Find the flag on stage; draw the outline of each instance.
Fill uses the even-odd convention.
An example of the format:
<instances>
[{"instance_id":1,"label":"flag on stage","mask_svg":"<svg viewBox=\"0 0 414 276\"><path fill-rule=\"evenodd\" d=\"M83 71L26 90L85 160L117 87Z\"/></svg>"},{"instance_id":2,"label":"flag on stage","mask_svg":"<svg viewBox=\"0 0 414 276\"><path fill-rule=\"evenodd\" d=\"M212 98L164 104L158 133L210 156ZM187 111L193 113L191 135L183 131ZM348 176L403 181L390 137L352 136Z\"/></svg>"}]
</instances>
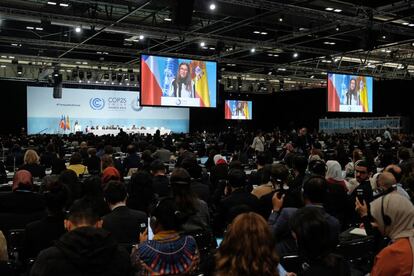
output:
<instances>
[{"instance_id":1,"label":"flag on stage","mask_svg":"<svg viewBox=\"0 0 414 276\"><path fill-rule=\"evenodd\" d=\"M231 107L230 108L229 103L227 100L225 103L225 119L230 119L232 118L232 114Z\"/></svg>"},{"instance_id":2,"label":"flag on stage","mask_svg":"<svg viewBox=\"0 0 414 276\"><path fill-rule=\"evenodd\" d=\"M191 64L191 68L194 68L192 76L193 81L194 79L195 87L195 97L200 99L200 106L203 107L209 107L211 106L210 101L210 97L208 83L206 64L204 61L192 61Z\"/></svg>"},{"instance_id":3,"label":"flag on stage","mask_svg":"<svg viewBox=\"0 0 414 276\"><path fill-rule=\"evenodd\" d=\"M141 66L141 70L142 70L141 74L142 82L141 91L144 93L141 93L141 103L144 105L161 105L161 97L163 93L160 82L159 83L160 77L158 76L159 72L156 57L146 55L142 55Z\"/></svg>"},{"instance_id":4,"label":"flag on stage","mask_svg":"<svg viewBox=\"0 0 414 276\"><path fill-rule=\"evenodd\" d=\"M64 129L65 129L65 120L63 115L62 114L59 124L59 128Z\"/></svg>"},{"instance_id":5,"label":"flag on stage","mask_svg":"<svg viewBox=\"0 0 414 276\"><path fill-rule=\"evenodd\" d=\"M67 114L66 121L66 129L69 130L70 128L70 124L69 117Z\"/></svg>"}]
</instances>

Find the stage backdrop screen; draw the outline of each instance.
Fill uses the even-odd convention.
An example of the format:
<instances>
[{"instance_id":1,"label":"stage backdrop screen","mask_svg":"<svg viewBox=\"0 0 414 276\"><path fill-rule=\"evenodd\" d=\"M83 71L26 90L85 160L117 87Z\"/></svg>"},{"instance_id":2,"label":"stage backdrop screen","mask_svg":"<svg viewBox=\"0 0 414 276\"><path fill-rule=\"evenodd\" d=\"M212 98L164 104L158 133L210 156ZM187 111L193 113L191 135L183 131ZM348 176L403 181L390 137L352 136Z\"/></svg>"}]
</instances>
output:
<instances>
[{"instance_id":1,"label":"stage backdrop screen","mask_svg":"<svg viewBox=\"0 0 414 276\"><path fill-rule=\"evenodd\" d=\"M373 78L368 76L351 75L330 73L328 75L328 112L353 112L364 113L373 112Z\"/></svg>"},{"instance_id":2,"label":"stage backdrop screen","mask_svg":"<svg viewBox=\"0 0 414 276\"><path fill-rule=\"evenodd\" d=\"M252 118L252 101L232 100L226 100L225 103L225 119L246 120L251 120Z\"/></svg>"},{"instance_id":3,"label":"stage backdrop screen","mask_svg":"<svg viewBox=\"0 0 414 276\"><path fill-rule=\"evenodd\" d=\"M216 108L217 84L217 63L212 61L203 61L178 58L147 55L141 55L141 104L145 106L163 106L186 107L203 107Z\"/></svg>"},{"instance_id":4,"label":"stage backdrop screen","mask_svg":"<svg viewBox=\"0 0 414 276\"><path fill-rule=\"evenodd\" d=\"M122 127L125 131L130 130L144 130L140 133L145 133L145 130L158 128L163 133L170 131L179 133L182 132L189 133L189 108L142 107L139 103L139 93L130 91L99 90L91 89L75 89L63 88L62 99L57 99L53 98L53 88L47 87L28 87L27 89L27 128L29 134L46 133L72 133L78 131L107 134L111 132L101 130L118 129Z\"/></svg>"}]
</instances>

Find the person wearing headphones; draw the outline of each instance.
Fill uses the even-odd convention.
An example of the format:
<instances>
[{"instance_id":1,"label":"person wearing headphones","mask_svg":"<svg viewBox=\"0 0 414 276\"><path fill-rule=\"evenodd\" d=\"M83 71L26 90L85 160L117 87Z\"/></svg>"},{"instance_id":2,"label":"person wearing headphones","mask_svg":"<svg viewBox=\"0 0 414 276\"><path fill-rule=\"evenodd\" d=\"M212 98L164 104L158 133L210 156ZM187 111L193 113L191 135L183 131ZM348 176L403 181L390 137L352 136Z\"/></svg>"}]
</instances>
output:
<instances>
[{"instance_id":1,"label":"person wearing headphones","mask_svg":"<svg viewBox=\"0 0 414 276\"><path fill-rule=\"evenodd\" d=\"M376 255L373 267L370 276L406 275L414 275L414 266L413 262L414 254L414 206L408 199L391 189L389 192L370 203L370 213L373 219L372 226L376 228L382 235L391 239L391 243L383 249ZM362 217L368 217L369 212L365 204L360 204L356 203L356 208Z\"/></svg>"}]
</instances>

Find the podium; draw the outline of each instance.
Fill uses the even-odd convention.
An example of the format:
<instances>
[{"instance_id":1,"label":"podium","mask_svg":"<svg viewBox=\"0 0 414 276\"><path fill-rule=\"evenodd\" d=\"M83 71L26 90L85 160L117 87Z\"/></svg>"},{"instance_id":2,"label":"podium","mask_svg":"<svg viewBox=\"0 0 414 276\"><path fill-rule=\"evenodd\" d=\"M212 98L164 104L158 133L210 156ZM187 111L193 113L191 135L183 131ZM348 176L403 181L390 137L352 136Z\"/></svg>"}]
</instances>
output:
<instances>
[{"instance_id":1,"label":"podium","mask_svg":"<svg viewBox=\"0 0 414 276\"><path fill-rule=\"evenodd\" d=\"M362 105L340 105L339 107L339 111L342 112L363 112L363 110Z\"/></svg>"},{"instance_id":2,"label":"podium","mask_svg":"<svg viewBox=\"0 0 414 276\"><path fill-rule=\"evenodd\" d=\"M194 98L174 97L161 97L161 105L164 106L173 106L192 107L200 107L200 99L198 98Z\"/></svg>"}]
</instances>

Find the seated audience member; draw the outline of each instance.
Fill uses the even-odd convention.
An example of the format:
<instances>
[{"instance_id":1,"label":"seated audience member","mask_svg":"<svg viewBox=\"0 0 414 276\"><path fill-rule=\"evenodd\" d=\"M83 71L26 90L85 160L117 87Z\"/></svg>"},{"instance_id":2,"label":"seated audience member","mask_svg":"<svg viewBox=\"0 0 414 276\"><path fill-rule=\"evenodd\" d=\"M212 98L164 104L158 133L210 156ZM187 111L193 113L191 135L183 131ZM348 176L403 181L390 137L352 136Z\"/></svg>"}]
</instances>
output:
<instances>
[{"instance_id":1,"label":"seated audience member","mask_svg":"<svg viewBox=\"0 0 414 276\"><path fill-rule=\"evenodd\" d=\"M82 158L80 153L78 152L76 152L72 154L72 155L69 162L69 166L66 168L69 170L73 170L79 178L80 175L88 174L88 171L87 166L83 165L82 162Z\"/></svg>"},{"instance_id":2,"label":"seated audience member","mask_svg":"<svg viewBox=\"0 0 414 276\"><path fill-rule=\"evenodd\" d=\"M157 145L157 149L152 155L152 156L154 159L158 159L162 162L165 163L169 162L172 154L169 150L164 148L164 147L161 142L158 147Z\"/></svg>"},{"instance_id":3,"label":"seated audience member","mask_svg":"<svg viewBox=\"0 0 414 276\"><path fill-rule=\"evenodd\" d=\"M53 245L54 241L59 239L61 235L65 233L64 222L65 216L64 209L68 196L68 192L64 185L59 182L57 176L46 176L49 178L44 188L43 193L45 199L47 211L47 216L39 220L26 225L23 245L24 259L31 258L36 258L36 257L40 251Z\"/></svg>"},{"instance_id":4,"label":"seated audience member","mask_svg":"<svg viewBox=\"0 0 414 276\"><path fill-rule=\"evenodd\" d=\"M66 171L66 165L64 160L58 156L53 162L52 165L52 170L51 174L54 175L60 175L65 169Z\"/></svg>"},{"instance_id":5,"label":"seated audience member","mask_svg":"<svg viewBox=\"0 0 414 276\"><path fill-rule=\"evenodd\" d=\"M256 157L256 171L252 171L248 178L249 185L253 186L254 185L259 185L264 184L261 182L262 178L262 173L265 166L267 162L267 154L266 156L265 152L259 152Z\"/></svg>"},{"instance_id":6,"label":"seated audience member","mask_svg":"<svg viewBox=\"0 0 414 276\"><path fill-rule=\"evenodd\" d=\"M91 204L98 213L101 218L110 212L110 210L108 205L105 201L103 193L103 189L102 185L101 180L98 176L91 176L84 180L83 185L83 193L84 191L83 199L90 201Z\"/></svg>"},{"instance_id":7,"label":"seated audience member","mask_svg":"<svg viewBox=\"0 0 414 276\"><path fill-rule=\"evenodd\" d=\"M150 174L146 171L139 171L132 175L128 187L127 192L128 190L127 206L132 209L142 211L148 214L149 212L149 208L154 202L156 200L152 185L152 178Z\"/></svg>"},{"instance_id":8,"label":"seated audience member","mask_svg":"<svg viewBox=\"0 0 414 276\"><path fill-rule=\"evenodd\" d=\"M210 225L210 218L207 203L199 199L196 194L192 191L191 184L191 178L189 174L185 169L181 168L176 168L172 173L170 177L170 183L173 197L175 201L176 205L182 216L186 218L184 222L181 226L181 230L185 233L200 232L208 232L211 230Z\"/></svg>"},{"instance_id":9,"label":"seated audience member","mask_svg":"<svg viewBox=\"0 0 414 276\"><path fill-rule=\"evenodd\" d=\"M186 159L182 161L181 167L184 168L188 172L191 178L191 189L197 196L200 199L207 203L210 202L210 192L208 184L205 184L202 179L202 170L201 166L199 166L196 159Z\"/></svg>"},{"instance_id":10,"label":"seated audience member","mask_svg":"<svg viewBox=\"0 0 414 276\"><path fill-rule=\"evenodd\" d=\"M292 167L293 169L294 179L292 183L289 188L293 190L301 190L303 186L305 177L306 175L306 170L308 165L308 161L307 160L304 156L300 155L296 155L293 159Z\"/></svg>"},{"instance_id":11,"label":"seated audience member","mask_svg":"<svg viewBox=\"0 0 414 276\"><path fill-rule=\"evenodd\" d=\"M128 154L123 161L124 175L128 175L129 170L132 168L139 168L141 159L140 158L136 150L136 149L135 145L130 144L127 148L127 152Z\"/></svg>"},{"instance_id":12,"label":"seated audience member","mask_svg":"<svg viewBox=\"0 0 414 276\"><path fill-rule=\"evenodd\" d=\"M197 270L199 261L199 254L196 242L193 237L179 234L181 219L181 215L175 203L175 200L171 198L164 198L156 204L155 208L151 212L150 226L154 234L153 240L148 240L147 235L147 229L140 237L140 242L136 247L132 254L132 262L139 275L190 275Z\"/></svg>"},{"instance_id":13,"label":"seated audience member","mask_svg":"<svg viewBox=\"0 0 414 276\"><path fill-rule=\"evenodd\" d=\"M356 183L350 190L348 186L350 197L350 205L348 208L349 212L347 215L348 224L356 223L360 221L358 214L354 210L354 203L359 193L360 193L359 197L361 197L368 205L373 199L373 193L370 181L371 169L368 163L364 160L360 160L355 163L355 178L352 182Z\"/></svg>"},{"instance_id":14,"label":"seated audience member","mask_svg":"<svg viewBox=\"0 0 414 276\"><path fill-rule=\"evenodd\" d=\"M24 155L21 146L17 144L14 144L11 148L11 152L7 155L6 159L5 164L10 171L14 171L22 165L23 165L24 161Z\"/></svg>"},{"instance_id":15,"label":"seated audience member","mask_svg":"<svg viewBox=\"0 0 414 276\"><path fill-rule=\"evenodd\" d=\"M82 141L79 146L79 152L81 156L82 161L85 161L88 157L88 145L86 141Z\"/></svg>"},{"instance_id":16,"label":"seated audience member","mask_svg":"<svg viewBox=\"0 0 414 276\"><path fill-rule=\"evenodd\" d=\"M276 252L274 240L264 219L259 215L252 212L248 212L237 216L230 225L220 246L216 254L216 276L235 275L250 275L273 276L283 275L286 273L279 264L279 258Z\"/></svg>"},{"instance_id":17,"label":"seated audience member","mask_svg":"<svg viewBox=\"0 0 414 276\"><path fill-rule=\"evenodd\" d=\"M254 187L251 193L259 199L263 196L264 196L276 190L271 180L271 175L272 165L265 165L262 169L261 167L259 183L256 187Z\"/></svg>"},{"instance_id":18,"label":"seated audience member","mask_svg":"<svg viewBox=\"0 0 414 276\"><path fill-rule=\"evenodd\" d=\"M217 212L215 220L215 228L218 233L222 233L228 223L230 223L238 214L251 211L253 212L257 212L260 210L259 201L256 196L245 190L247 180L244 171L236 169L229 171L228 180L228 184L225 189L225 196L219 203Z\"/></svg>"},{"instance_id":19,"label":"seated audience member","mask_svg":"<svg viewBox=\"0 0 414 276\"><path fill-rule=\"evenodd\" d=\"M8 261L8 257L7 242L4 235L3 234L1 230L0 231L0 262L6 262Z\"/></svg>"},{"instance_id":20,"label":"seated audience member","mask_svg":"<svg viewBox=\"0 0 414 276\"><path fill-rule=\"evenodd\" d=\"M111 166L106 168L102 171L101 181L103 186L105 186L105 184L112 180L120 181L121 180L121 176L118 170L114 167Z\"/></svg>"},{"instance_id":21,"label":"seated audience member","mask_svg":"<svg viewBox=\"0 0 414 276\"><path fill-rule=\"evenodd\" d=\"M85 160L84 158L83 165L85 165L86 166L89 173L93 175L96 175L100 173L101 171L101 162L100 158L95 154L97 153L95 148L89 148L88 151L88 156Z\"/></svg>"},{"instance_id":22,"label":"seated audience member","mask_svg":"<svg viewBox=\"0 0 414 276\"><path fill-rule=\"evenodd\" d=\"M144 150L142 153L141 158L141 162L139 168L139 170L141 170L145 171L150 172L150 168L151 164L154 160L152 156L151 155L151 151L149 150Z\"/></svg>"},{"instance_id":23,"label":"seated audience member","mask_svg":"<svg viewBox=\"0 0 414 276\"><path fill-rule=\"evenodd\" d=\"M178 156L176 164L176 167L180 167L183 160L188 159L195 159L195 155L194 153L190 151L190 145L186 142L182 142L179 147Z\"/></svg>"},{"instance_id":24,"label":"seated audience member","mask_svg":"<svg viewBox=\"0 0 414 276\"><path fill-rule=\"evenodd\" d=\"M46 175L45 172L45 168L41 165L40 164L40 159L36 151L30 149L28 150L27 150L24 156L24 162L23 166L20 167L19 170L25 170L29 171L32 175L32 177L35 177L42 178Z\"/></svg>"},{"instance_id":25,"label":"seated audience member","mask_svg":"<svg viewBox=\"0 0 414 276\"><path fill-rule=\"evenodd\" d=\"M413 205L409 200L397 193L394 192L377 199L370 204L370 211L375 223L382 235L389 237L391 240L391 244L384 248L375 258L374 265L371 272L371 276L407 275L414 275L414 265L413 261L414 251L414 209Z\"/></svg>"},{"instance_id":26,"label":"seated audience member","mask_svg":"<svg viewBox=\"0 0 414 276\"><path fill-rule=\"evenodd\" d=\"M40 164L44 166L46 168L51 168L54 162L58 157L55 151L55 146L53 145L55 144L49 143L46 148L46 151L41 154L40 159Z\"/></svg>"},{"instance_id":27,"label":"seated audience member","mask_svg":"<svg viewBox=\"0 0 414 276\"><path fill-rule=\"evenodd\" d=\"M30 172L25 170L20 170L15 173L13 180L12 189L12 193L2 193L0 197L0 212L14 213L25 214L37 212L40 212L43 217L45 209L45 204L43 196L33 191L33 181L32 176ZM31 221L38 219L34 217Z\"/></svg>"},{"instance_id":28,"label":"seated audience member","mask_svg":"<svg viewBox=\"0 0 414 276\"><path fill-rule=\"evenodd\" d=\"M407 197L409 200L410 198L409 194L405 191L401 183L402 175L402 170L399 166L395 165L389 165L385 168L384 172L388 172L392 174L393 175L395 179L395 183L391 184L392 183L386 183L383 188L383 190L387 190L385 189L390 188L390 184L396 186L397 192L403 196Z\"/></svg>"},{"instance_id":29,"label":"seated audience member","mask_svg":"<svg viewBox=\"0 0 414 276\"><path fill-rule=\"evenodd\" d=\"M297 211L297 208L283 207L285 196L279 193L275 193L272 199L273 207L272 212L269 217L268 223L272 230L277 242L277 249L279 254L283 255L295 252L296 250L296 245L291 236L291 230L289 227L289 221ZM304 185L303 194L305 205L303 208L312 208L319 209L328 223L330 230L330 234L329 238L334 247L336 246L339 237L340 225L338 219L328 214L325 210L323 204L325 200L327 191L327 185L326 181L323 177L315 176L307 181Z\"/></svg>"},{"instance_id":30,"label":"seated audience member","mask_svg":"<svg viewBox=\"0 0 414 276\"><path fill-rule=\"evenodd\" d=\"M40 276L57 275L61 276L72 275L100 275L123 276L128 275L131 271L130 264L130 260L127 252L119 246L112 235L101 227L102 223L99 216L87 200L78 200L71 208L68 215L68 219L64 223L68 233L64 234L55 245L41 251L34 264L31 270L30 276Z\"/></svg>"},{"instance_id":31,"label":"seated audience member","mask_svg":"<svg viewBox=\"0 0 414 276\"><path fill-rule=\"evenodd\" d=\"M66 209L70 209L69 208L74 201L78 199L82 196L82 187L76 174L77 173L72 170L63 170L59 176L59 181L66 187L69 192L68 201L67 199Z\"/></svg>"},{"instance_id":32,"label":"seated audience member","mask_svg":"<svg viewBox=\"0 0 414 276\"><path fill-rule=\"evenodd\" d=\"M294 214L290 222L290 227L293 235L297 243L299 255L305 262L302 266L302 271L298 272L298 276L311 276L315 275L322 276L329 276L333 275L338 276L350 276L351 274L350 268L347 262L341 257L332 253L335 247L330 238L332 235L332 229L327 220L325 215L321 209L317 208L302 208Z\"/></svg>"},{"instance_id":33,"label":"seated audience member","mask_svg":"<svg viewBox=\"0 0 414 276\"><path fill-rule=\"evenodd\" d=\"M139 235L140 230L144 231L142 224L147 225L147 217L145 213L140 211L130 209L126 206L127 192L124 183L117 181L111 181L107 183L104 192L105 200L109 206L111 212L103 217L103 223L102 227L112 233L112 234L119 243L126 244L131 244L136 243L136 240Z\"/></svg>"},{"instance_id":34,"label":"seated audience member","mask_svg":"<svg viewBox=\"0 0 414 276\"><path fill-rule=\"evenodd\" d=\"M352 161L349 162L345 167L346 177L350 177L350 178L354 177L355 173L355 163L358 161L363 159L363 154L361 150L357 148L358 149L354 149L352 153Z\"/></svg>"},{"instance_id":35,"label":"seated audience member","mask_svg":"<svg viewBox=\"0 0 414 276\"><path fill-rule=\"evenodd\" d=\"M170 186L168 177L166 175L166 168L164 164L160 160L156 159L151 164L152 183L153 190L155 194L156 194L160 197L165 197L169 195L170 193Z\"/></svg>"},{"instance_id":36,"label":"seated audience member","mask_svg":"<svg viewBox=\"0 0 414 276\"><path fill-rule=\"evenodd\" d=\"M227 180L229 168L227 162L224 157L218 154L213 157L214 162L214 166L211 167L210 172L211 189L209 189L213 192L214 196L214 200L216 204L220 201L221 198L224 194L224 190L225 186L221 184Z\"/></svg>"},{"instance_id":37,"label":"seated audience member","mask_svg":"<svg viewBox=\"0 0 414 276\"><path fill-rule=\"evenodd\" d=\"M325 201L324 206L327 212L338 219L343 227L345 227L346 222L347 206L351 206L349 200L347 193L347 188L346 183L342 175L342 171L339 162L333 160L329 160L326 162L327 168L326 176L325 176L327 183L327 193Z\"/></svg>"}]
</instances>

